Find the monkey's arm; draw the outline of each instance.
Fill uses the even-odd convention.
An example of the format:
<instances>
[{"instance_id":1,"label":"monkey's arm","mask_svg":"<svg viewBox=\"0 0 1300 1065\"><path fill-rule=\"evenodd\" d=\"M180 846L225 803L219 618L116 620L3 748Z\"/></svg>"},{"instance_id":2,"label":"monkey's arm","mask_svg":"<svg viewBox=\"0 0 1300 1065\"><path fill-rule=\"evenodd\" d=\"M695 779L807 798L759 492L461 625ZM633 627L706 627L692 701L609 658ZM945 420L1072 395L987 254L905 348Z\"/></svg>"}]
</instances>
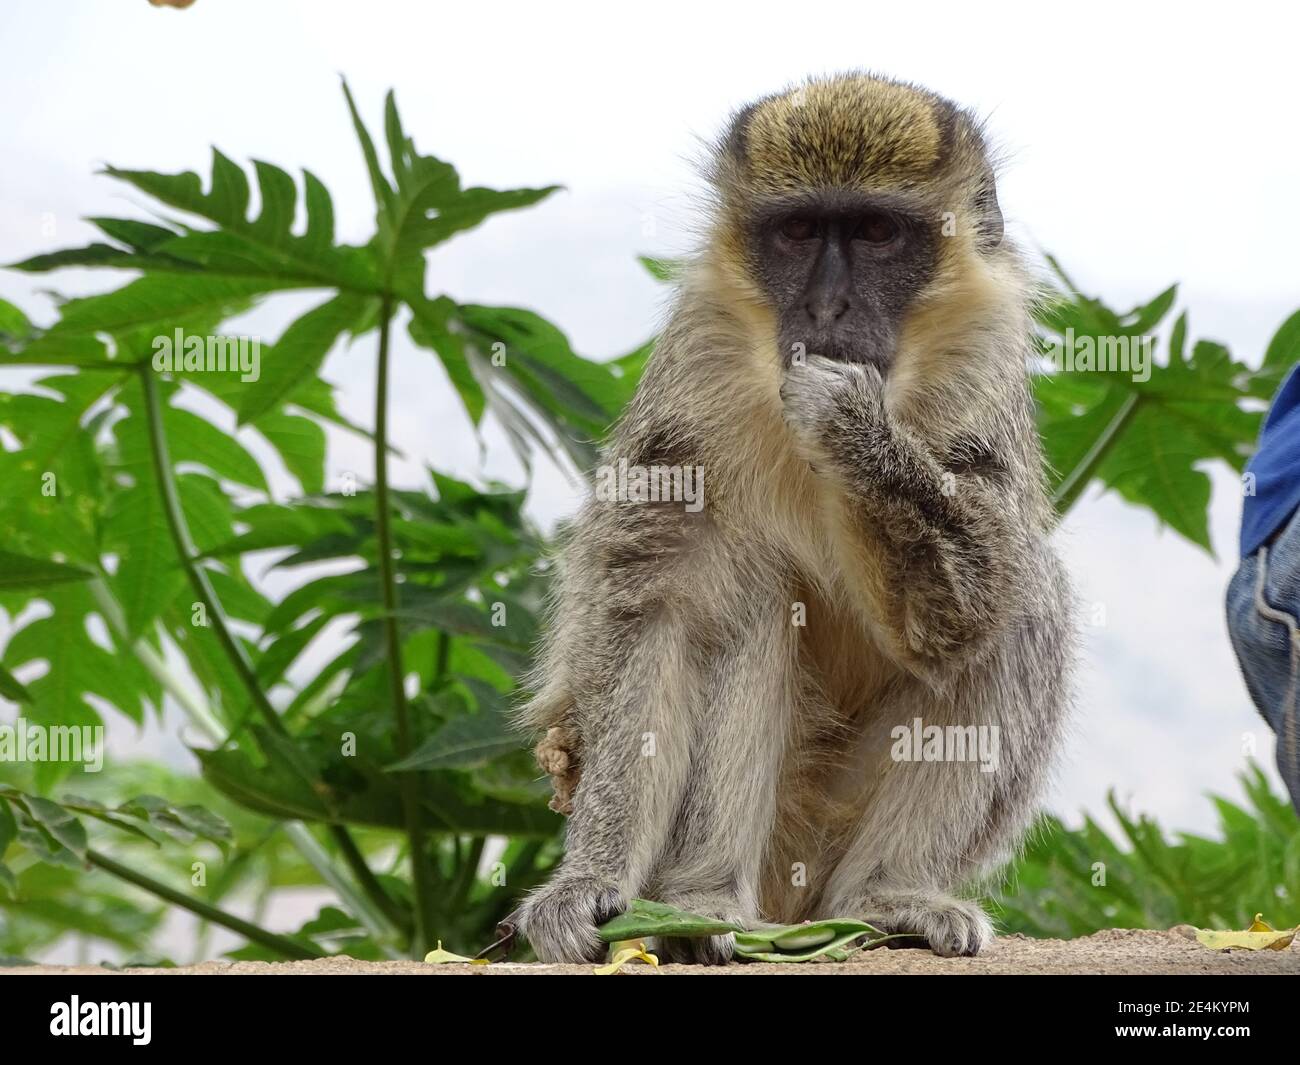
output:
<instances>
[{"instance_id":1,"label":"monkey's arm","mask_svg":"<svg viewBox=\"0 0 1300 1065\"><path fill-rule=\"evenodd\" d=\"M682 709L699 702L688 670L680 666L689 651L688 633L671 618L619 619L604 614L605 642L582 659L591 677L574 713L576 750L580 751L582 773L567 826L564 857L551 881L528 897L519 914L520 927L542 961L599 960L605 951L595 929L620 911L643 890L653 862L663 847L684 786L691 744L689 715Z\"/></svg>"},{"instance_id":2,"label":"monkey's arm","mask_svg":"<svg viewBox=\"0 0 1300 1065\"><path fill-rule=\"evenodd\" d=\"M885 406L883 379L874 367L809 356L805 365L790 367L781 391L785 417L811 464L830 482L838 527L837 545L851 578L859 580L870 620L887 651L909 671L934 682L954 664L973 660L998 637L1021 608L1027 560L1035 548L1027 531L1032 524L1007 467L981 443L953 454L941 454L918 433L890 416Z\"/></svg>"},{"instance_id":3,"label":"monkey's arm","mask_svg":"<svg viewBox=\"0 0 1300 1065\"><path fill-rule=\"evenodd\" d=\"M518 724L532 735L541 735L533 751L538 765L551 779L554 793L549 805L556 812L567 815L573 811L573 796L581 777L581 747L577 730L575 698L565 659L572 648L562 625L557 623L552 628L537 657L537 662L527 682L533 694L518 712ZM558 617L573 615L572 607L566 604L556 613Z\"/></svg>"},{"instance_id":4,"label":"monkey's arm","mask_svg":"<svg viewBox=\"0 0 1300 1065\"><path fill-rule=\"evenodd\" d=\"M591 569L592 564L584 548L583 531L591 525L590 512L583 511L565 536L563 549L555 559L544 636L523 686L530 695L516 712L516 726L536 740L534 754L538 765L551 779L554 793L549 805L554 811L567 815L573 812L573 798L582 774L582 747L576 709L582 683L573 670L598 636L589 629L590 604L573 570Z\"/></svg>"}]
</instances>

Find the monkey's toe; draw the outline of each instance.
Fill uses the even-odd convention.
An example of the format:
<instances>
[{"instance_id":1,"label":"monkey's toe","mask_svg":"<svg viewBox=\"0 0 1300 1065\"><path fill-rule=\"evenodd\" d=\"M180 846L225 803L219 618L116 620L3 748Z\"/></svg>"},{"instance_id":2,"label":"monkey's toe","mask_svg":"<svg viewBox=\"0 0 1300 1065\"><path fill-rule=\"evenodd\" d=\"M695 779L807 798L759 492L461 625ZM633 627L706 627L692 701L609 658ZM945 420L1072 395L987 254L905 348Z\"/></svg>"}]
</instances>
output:
<instances>
[{"instance_id":1,"label":"monkey's toe","mask_svg":"<svg viewBox=\"0 0 1300 1065\"><path fill-rule=\"evenodd\" d=\"M861 919L887 933L914 936L925 943L936 954L947 957L976 955L993 940L993 931L991 921L977 903L944 895L919 892L899 892L872 896L846 912L858 913Z\"/></svg>"},{"instance_id":2,"label":"monkey's toe","mask_svg":"<svg viewBox=\"0 0 1300 1065\"><path fill-rule=\"evenodd\" d=\"M993 937L991 922L977 904L952 900L952 904L931 910L922 923L925 937L934 952L942 956L972 956L977 954L990 943Z\"/></svg>"},{"instance_id":3,"label":"monkey's toe","mask_svg":"<svg viewBox=\"0 0 1300 1065\"><path fill-rule=\"evenodd\" d=\"M656 937L654 950L663 962L681 964L725 965L733 958L735 947L734 934L716 936L692 937Z\"/></svg>"},{"instance_id":4,"label":"monkey's toe","mask_svg":"<svg viewBox=\"0 0 1300 1065\"><path fill-rule=\"evenodd\" d=\"M734 934L719 935L692 937L656 937L655 948L661 959L668 963L715 965L726 965L735 954ZM662 900L667 904L684 911L715 919L743 928L750 927L754 916L745 914L739 902L727 892L701 891L696 890L676 891L669 889Z\"/></svg>"}]
</instances>

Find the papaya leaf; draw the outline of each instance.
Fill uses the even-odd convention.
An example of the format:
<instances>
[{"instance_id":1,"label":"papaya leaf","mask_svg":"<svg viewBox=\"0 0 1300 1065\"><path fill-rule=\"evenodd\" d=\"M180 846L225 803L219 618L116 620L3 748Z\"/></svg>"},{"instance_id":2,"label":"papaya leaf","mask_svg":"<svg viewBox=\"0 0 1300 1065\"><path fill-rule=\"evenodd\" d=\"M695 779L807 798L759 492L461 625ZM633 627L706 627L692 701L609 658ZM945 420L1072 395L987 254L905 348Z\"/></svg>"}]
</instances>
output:
<instances>
[{"instance_id":1,"label":"papaya leaf","mask_svg":"<svg viewBox=\"0 0 1300 1065\"><path fill-rule=\"evenodd\" d=\"M18 307L7 301L0 299L0 342L10 342L23 340L33 332L33 326L24 313Z\"/></svg>"},{"instance_id":2,"label":"papaya leaf","mask_svg":"<svg viewBox=\"0 0 1300 1065\"><path fill-rule=\"evenodd\" d=\"M262 360L261 372L256 380L246 383L243 397L238 407L240 423L248 423L279 407L306 381L315 377L329 351L341 334L358 321L366 306L365 298L351 293L342 293L305 314L288 326L280 338Z\"/></svg>"},{"instance_id":3,"label":"papaya leaf","mask_svg":"<svg viewBox=\"0 0 1300 1065\"><path fill-rule=\"evenodd\" d=\"M498 698L497 705L480 705L476 713L457 715L447 722L407 757L389 766L388 772L398 772L445 768L467 769L482 766L499 756L520 750L521 741Z\"/></svg>"},{"instance_id":4,"label":"papaya leaf","mask_svg":"<svg viewBox=\"0 0 1300 1065\"><path fill-rule=\"evenodd\" d=\"M0 695L15 702L26 703L32 702L32 695L14 676L2 667L0 667ZM3 846L0 844L0 854L3 854Z\"/></svg>"},{"instance_id":5,"label":"papaya leaf","mask_svg":"<svg viewBox=\"0 0 1300 1065\"><path fill-rule=\"evenodd\" d=\"M53 585L86 580L94 575L92 571L78 567L0 550L0 590L20 589L24 590L37 589Z\"/></svg>"},{"instance_id":6,"label":"papaya leaf","mask_svg":"<svg viewBox=\"0 0 1300 1065\"><path fill-rule=\"evenodd\" d=\"M1057 293L1039 313L1039 323L1059 356L1052 371L1036 376L1040 431L1057 509L1068 510L1094 480L1116 491L1129 502L1150 509L1161 522L1211 553L1207 514L1211 482L1199 465L1209 460L1223 461L1236 470L1242 469L1258 432L1261 414L1243 405L1253 394L1252 370L1234 361L1222 344L1201 340L1186 352L1186 317L1181 315L1172 328L1166 364L1156 363L1150 330L1167 316L1177 295L1175 286L1125 315L1117 315L1096 300Z\"/></svg>"},{"instance_id":7,"label":"papaya leaf","mask_svg":"<svg viewBox=\"0 0 1300 1065\"><path fill-rule=\"evenodd\" d=\"M161 698L159 684L124 647L114 644L111 652L92 640L87 630L87 617L99 609L84 584L69 584L47 588L40 595L53 609L53 613L28 622L12 635L4 651L4 665L12 671L30 662L45 661L49 670L26 686L33 699L23 713L38 724L77 726L100 724L100 716L86 700L87 693L97 696L137 723L142 722L145 707L151 703L157 706ZM57 777L72 768L67 763L50 763L49 777Z\"/></svg>"},{"instance_id":8,"label":"papaya leaf","mask_svg":"<svg viewBox=\"0 0 1300 1065\"><path fill-rule=\"evenodd\" d=\"M104 173L130 184L168 206L216 223L219 231L191 232L152 244L150 253L191 264L210 276L240 280L253 287L270 282L275 287L327 287L365 291L376 291L374 270L363 250L334 244L334 209L327 188L312 173L304 171L304 199L307 221L305 232L299 236L292 231L298 192L291 176L275 165L256 160L254 165L262 207L258 218L248 219L249 182L243 169L214 148L209 190L205 193L198 175L187 173L172 175L107 167ZM166 269L166 262L151 261L150 270Z\"/></svg>"},{"instance_id":9,"label":"papaya leaf","mask_svg":"<svg viewBox=\"0 0 1300 1065\"><path fill-rule=\"evenodd\" d=\"M272 278L261 280L230 279L203 274L161 275L150 273L115 290L103 294L71 300L63 305L61 317L41 340L30 346L28 353L39 350L42 343L89 336L96 333L116 333L140 327L159 327L160 331L170 331L176 321L192 315L228 317L245 309L252 297L271 291L295 287L293 282Z\"/></svg>"}]
</instances>

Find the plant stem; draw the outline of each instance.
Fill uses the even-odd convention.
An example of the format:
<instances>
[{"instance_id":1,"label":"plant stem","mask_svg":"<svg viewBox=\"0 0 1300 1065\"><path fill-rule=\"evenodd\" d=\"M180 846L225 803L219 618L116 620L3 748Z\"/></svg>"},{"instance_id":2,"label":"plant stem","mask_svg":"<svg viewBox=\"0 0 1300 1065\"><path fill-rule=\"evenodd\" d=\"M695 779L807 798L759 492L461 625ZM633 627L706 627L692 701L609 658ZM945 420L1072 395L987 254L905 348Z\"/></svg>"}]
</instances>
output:
<instances>
[{"instance_id":1,"label":"plant stem","mask_svg":"<svg viewBox=\"0 0 1300 1065\"><path fill-rule=\"evenodd\" d=\"M1060 482L1052 496L1052 502L1059 515L1066 514L1089 484L1094 474L1118 437L1133 416L1141 397L1137 392L1130 392L1105 428L1073 470Z\"/></svg>"},{"instance_id":2,"label":"plant stem","mask_svg":"<svg viewBox=\"0 0 1300 1065\"><path fill-rule=\"evenodd\" d=\"M387 404L392 297L385 296L381 302L376 382L375 457L376 534L384 613L384 625L390 691L396 722L398 758L410 756L413 744L409 709L405 695L401 640L397 615L398 595L394 559L387 466L388 427ZM427 869L420 806L418 773L401 773L398 779L409 844L415 900L412 954L419 958L428 947L428 921L431 913L432 893Z\"/></svg>"},{"instance_id":3,"label":"plant stem","mask_svg":"<svg viewBox=\"0 0 1300 1065\"><path fill-rule=\"evenodd\" d=\"M511 884L515 889L530 886L536 878L536 861L543 848L543 842L534 840L524 845L509 868L508 875Z\"/></svg>"},{"instance_id":4,"label":"plant stem","mask_svg":"<svg viewBox=\"0 0 1300 1065\"><path fill-rule=\"evenodd\" d=\"M261 685L246 651L234 635L218 598L204 569L197 563L197 552L188 528L168 452L163 421L163 409L152 367L148 362L141 362L139 368L144 395L152 459L168 525L179 561L206 612L215 635L267 726L278 734L287 736L288 732ZM330 830L353 872L385 917L397 907L375 878L344 825L330 825ZM318 861L311 863L320 871L328 867L333 875L325 877L336 889L345 882L333 872L329 859L304 826L290 824L286 829L301 851L310 846L318 853ZM375 921L372 907L362 906L356 914L378 938L385 937L388 930L384 920ZM227 735L209 714L204 723L216 742L225 742ZM350 891L340 896L355 900L360 897ZM393 921L394 926L401 930L402 922Z\"/></svg>"},{"instance_id":5,"label":"plant stem","mask_svg":"<svg viewBox=\"0 0 1300 1065\"><path fill-rule=\"evenodd\" d=\"M412 931L412 923L409 917L392 898L379 882L352 835L342 825L330 825L335 842L352 872L368 895L379 906L385 917L409 939Z\"/></svg>"},{"instance_id":6,"label":"plant stem","mask_svg":"<svg viewBox=\"0 0 1300 1065\"><path fill-rule=\"evenodd\" d=\"M139 364L146 403L146 411L154 470L163 501L165 515L179 561L205 610L214 634L245 688L250 698L269 728L282 735L288 732L258 681L247 652L234 635L205 570L196 562L197 552L189 532L168 452L163 421L163 410L152 366L143 362Z\"/></svg>"},{"instance_id":7,"label":"plant stem","mask_svg":"<svg viewBox=\"0 0 1300 1065\"><path fill-rule=\"evenodd\" d=\"M164 900L191 912L206 920L235 932L288 958L304 959L324 956L321 952L274 933L174 889L148 876L121 864L92 849L85 854L89 863Z\"/></svg>"},{"instance_id":8,"label":"plant stem","mask_svg":"<svg viewBox=\"0 0 1300 1065\"><path fill-rule=\"evenodd\" d=\"M459 857L459 866L452 896L452 906L459 910L464 907L473 889L479 864L481 860L486 841L485 837L479 836L472 839L468 851Z\"/></svg>"},{"instance_id":9,"label":"plant stem","mask_svg":"<svg viewBox=\"0 0 1300 1065\"><path fill-rule=\"evenodd\" d=\"M437 636L434 677L432 685L435 688L439 686L446 675L449 659L451 641L449 636L446 632L440 631Z\"/></svg>"},{"instance_id":10,"label":"plant stem","mask_svg":"<svg viewBox=\"0 0 1300 1065\"><path fill-rule=\"evenodd\" d=\"M209 739L218 744L225 742L228 734L209 704L184 685L149 642L142 637L134 641L130 640L123 611L101 576L89 581L90 591L108 626L121 644L129 645L133 653L155 680L172 696L188 717Z\"/></svg>"},{"instance_id":11,"label":"plant stem","mask_svg":"<svg viewBox=\"0 0 1300 1065\"><path fill-rule=\"evenodd\" d=\"M340 875L329 855L302 821L288 821L283 823L285 834L304 858L333 889L374 937L381 942L392 939L393 926L388 922L379 902L358 893L353 885Z\"/></svg>"}]
</instances>

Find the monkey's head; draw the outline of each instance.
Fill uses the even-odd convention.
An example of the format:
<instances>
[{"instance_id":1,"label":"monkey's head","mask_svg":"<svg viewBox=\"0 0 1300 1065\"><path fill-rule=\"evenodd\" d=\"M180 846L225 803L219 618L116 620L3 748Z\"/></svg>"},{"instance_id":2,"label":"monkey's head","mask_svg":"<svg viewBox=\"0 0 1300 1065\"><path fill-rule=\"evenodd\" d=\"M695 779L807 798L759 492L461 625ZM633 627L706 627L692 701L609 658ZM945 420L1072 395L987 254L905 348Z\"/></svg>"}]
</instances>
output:
<instances>
[{"instance_id":1,"label":"monkey's head","mask_svg":"<svg viewBox=\"0 0 1300 1065\"><path fill-rule=\"evenodd\" d=\"M772 311L784 363L799 350L849 361L872 362L884 373L891 368L907 316L964 263L997 254L1004 233L992 170L977 122L947 100L918 88L861 73L819 80L755 102L738 113L717 149L711 174L721 200L715 247L752 295Z\"/></svg>"}]
</instances>

